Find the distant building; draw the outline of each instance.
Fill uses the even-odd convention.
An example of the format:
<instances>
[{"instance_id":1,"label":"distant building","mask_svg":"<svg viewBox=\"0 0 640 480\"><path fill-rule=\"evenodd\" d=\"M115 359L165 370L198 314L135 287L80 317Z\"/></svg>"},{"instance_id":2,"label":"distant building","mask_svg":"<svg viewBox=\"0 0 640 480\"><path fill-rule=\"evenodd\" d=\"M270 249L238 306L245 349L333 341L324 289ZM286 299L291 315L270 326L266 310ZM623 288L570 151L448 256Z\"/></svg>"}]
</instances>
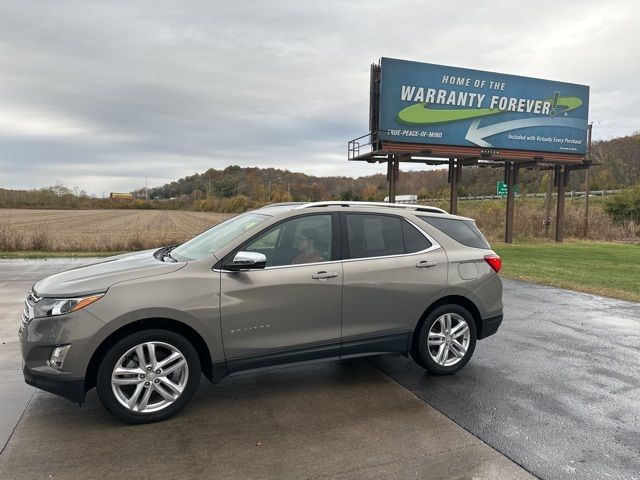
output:
<instances>
[{"instance_id":1,"label":"distant building","mask_svg":"<svg viewBox=\"0 0 640 480\"><path fill-rule=\"evenodd\" d=\"M133 195L130 193L125 193L111 192L110 194L110 198L113 199L133 199Z\"/></svg>"}]
</instances>

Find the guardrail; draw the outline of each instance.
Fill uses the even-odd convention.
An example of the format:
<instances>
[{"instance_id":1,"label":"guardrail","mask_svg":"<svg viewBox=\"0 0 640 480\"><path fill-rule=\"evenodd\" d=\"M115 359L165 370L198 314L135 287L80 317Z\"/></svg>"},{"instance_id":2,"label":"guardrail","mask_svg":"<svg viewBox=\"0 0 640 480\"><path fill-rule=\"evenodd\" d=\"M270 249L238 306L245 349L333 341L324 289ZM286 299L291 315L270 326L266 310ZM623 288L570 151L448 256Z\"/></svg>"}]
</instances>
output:
<instances>
[{"instance_id":1,"label":"guardrail","mask_svg":"<svg viewBox=\"0 0 640 480\"><path fill-rule=\"evenodd\" d=\"M458 200L487 200L506 199L506 195L502 196L496 195L484 195L482 196L472 196L458 197ZM619 193L621 190L596 190L588 192L590 197L599 196L611 195ZM524 195L516 193L514 198L545 198L546 194L544 193L536 193L524 194ZM565 198L584 197L587 193L584 191L569 191L565 193ZM428 198L426 199L419 199L416 203L422 204L440 201L449 201L449 198ZM558 192L553 192L552 196L556 197Z\"/></svg>"}]
</instances>

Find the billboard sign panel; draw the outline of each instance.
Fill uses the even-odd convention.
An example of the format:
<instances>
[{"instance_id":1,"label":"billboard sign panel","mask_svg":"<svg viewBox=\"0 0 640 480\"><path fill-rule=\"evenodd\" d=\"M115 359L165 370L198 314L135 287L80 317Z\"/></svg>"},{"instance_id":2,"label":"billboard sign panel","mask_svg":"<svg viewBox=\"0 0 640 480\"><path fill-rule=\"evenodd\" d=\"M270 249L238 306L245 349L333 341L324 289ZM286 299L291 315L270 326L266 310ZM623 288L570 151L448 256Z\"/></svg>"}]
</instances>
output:
<instances>
[{"instance_id":1,"label":"billboard sign panel","mask_svg":"<svg viewBox=\"0 0 640 480\"><path fill-rule=\"evenodd\" d=\"M575 154L586 154L589 90L588 86L475 70L387 58L382 58L379 109L379 138L384 141L462 146L477 146L490 149L507 149Z\"/></svg>"}]
</instances>

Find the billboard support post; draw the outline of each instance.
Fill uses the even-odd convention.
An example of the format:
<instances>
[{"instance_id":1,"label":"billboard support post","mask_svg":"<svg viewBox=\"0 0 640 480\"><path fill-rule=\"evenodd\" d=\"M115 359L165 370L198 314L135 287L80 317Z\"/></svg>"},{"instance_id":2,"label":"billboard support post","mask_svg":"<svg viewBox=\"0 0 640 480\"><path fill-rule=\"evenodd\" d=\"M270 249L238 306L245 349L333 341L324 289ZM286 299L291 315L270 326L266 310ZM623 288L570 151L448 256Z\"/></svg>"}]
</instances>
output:
<instances>
[{"instance_id":1,"label":"billboard support post","mask_svg":"<svg viewBox=\"0 0 640 480\"><path fill-rule=\"evenodd\" d=\"M544 229L544 233L545 239L548 235L549 229L551 222L551 215L550 217L552 195L554 183L554 174L550 169L548 172L549 177L548 178L547 189L545 199L545 206Z\"/></svg>"},{"instance_id":2,"label":"billboard support post","mask_svg":"<svg viewBox=\"0 0 640 480\"><path fill-rule=\"evenodd\" d=\"M399 170L399 161L395 160L395 156L391 156L387 163L387 177L389 184L389 203L395 203L396 193L397 181Z\"/></svg>"},{"instance_id":3,"label":"billboard support post","mask_svg":"<svg viewBox=\"0 0 640 480\"><path fill-rule=\"evenodd\" d=\"M565 180L567 173L566 168L561 166L556 170L557 174L557 202L556 225L555 241L560 243L563 242L564 232L564 218L565 196Z\"/></svg>"},{"instance_id":4,"label":"billboard support post","mask_svg":"<svg viewBox=\"0 0 640 480\"><path fill-rule=\"evenodd\" d=\"M588 221L589 211L590 181L590 169L586 167L585 178L585 198L584 221L584 225L583 236L586 237L588 236ZM589 123L588 127L587 136L587 159L591 161L591 152L592 130L593 123Z\"/></svg>"},{"instance_id":5,"label":"billboard support post","mask_svg":"<svg viewBox=\"0 0 640 480\"><path fill-rule=\"evenodd\" d=\"M586 237L588 236L588 227L589 205L589 198L590 194L589 187L590 179L589 168L587 168L585 174L585 202L584 217L583 236Z\"/></svg>"},{"instance_id":6,"label":"billboard support post","mask_svg":"<svg viewBox=\"0 0 640 480\"><path fill-rule=\"evenodd\" d=\"M506 210L505 233L505 243L511 244L513 241L513 228L515 191L514 182L516 165L512 162L505 162L505 173L507 188L507 203Z\"/></svg>"},{"instance_id":7,"label":"billboard support post","mask_svg":"<svg viewBox=\"0 0 640 480\"><path fill-rule=\"evenodd\" d=\"M457 215L458 191L458 181L460 176L459 171L460 166L456 160L452 158L449 161L449 176L451 188L450 193L450 214Z\"/></svg>"}]
</instances>

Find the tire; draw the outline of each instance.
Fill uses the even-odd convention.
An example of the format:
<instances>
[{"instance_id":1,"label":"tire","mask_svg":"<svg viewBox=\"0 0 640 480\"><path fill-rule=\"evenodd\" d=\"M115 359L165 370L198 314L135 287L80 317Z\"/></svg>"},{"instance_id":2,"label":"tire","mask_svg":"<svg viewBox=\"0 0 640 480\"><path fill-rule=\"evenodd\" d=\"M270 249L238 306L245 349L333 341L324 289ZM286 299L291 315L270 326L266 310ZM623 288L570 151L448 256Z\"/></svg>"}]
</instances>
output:
<instances>
[{"instance_id":1,"label":"tire","mask_svg":"<svg viewBox=\"0 0 640 480\"><path fill-rule=\"evenodd\" d=\"M418 336L414 359L418 364L434 375L447 375L455 373L465 366L473 354L475 348L477 336L477 329L472 316L465 308L455 304L447 304L439 307L429 313L423 323ZM447 316L449 320L449 328L447 333Z\"/></svg>"},{"instance_id":2,"label":"tire","mask_svg":"<svg viewBox=\"0 0 640 480\"><path fill-rule=\"evenodd\" d=\"M102 359L97 373L96 386L98 395L105 408L117 418L125 422L137 424L150 423L165 420L178 412L190 401L198 387L201 374L201 367L198 353L190 342L182 336L172 331L160 329L151 329L134 333L116 342L107 352ZM145 358L140 361L140 355Z\"/></svg>"}]
</instances>

